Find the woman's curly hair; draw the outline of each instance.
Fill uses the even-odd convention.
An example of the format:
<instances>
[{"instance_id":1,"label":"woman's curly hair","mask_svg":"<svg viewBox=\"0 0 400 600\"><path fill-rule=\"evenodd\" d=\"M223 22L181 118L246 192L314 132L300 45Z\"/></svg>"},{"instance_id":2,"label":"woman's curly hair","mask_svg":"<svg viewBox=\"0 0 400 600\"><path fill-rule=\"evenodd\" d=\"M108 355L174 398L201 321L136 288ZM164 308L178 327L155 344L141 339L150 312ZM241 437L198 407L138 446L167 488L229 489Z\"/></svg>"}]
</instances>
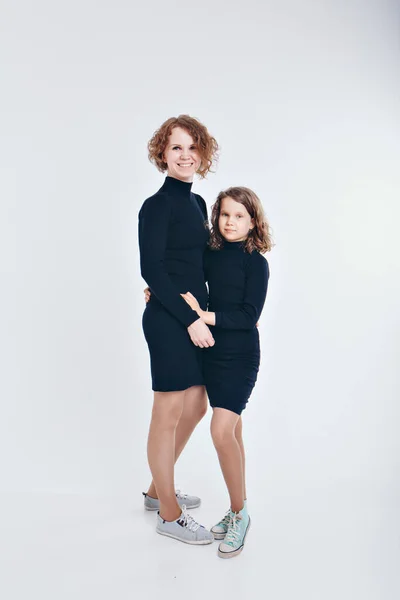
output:
<instances>
[{"instance_id":1,"label":"woman's curly hair","mask_svg":"<svg viewBox=\"0 0 400 600\"><path fill-rule=\"evenodd\" d=\"M225 241L219 230L219 224L218 226L222 200L228 197L241 204L245 207L250 216L255 222L254 226L249 232L244 245L245 250L250 253L254 250L264 253L271 250L274 245L272 239L270 226L265 214L260 200L256 194L248 188L244 187L232 187L220 192L215 203L212 208L210 236L209 247L216 250L221 249Z\"/></svg>"},{"instance_id":2,"label":"woman's curly hair","mask_svg":"<svg viewBox=\"0 0 400 600\"><path fill-rule=\"evenodd\" d=\"M218 160L218 145L216 140L209 133L206 127L196 119L187 115L180 115L177 117L173 117L164 122L158 130L154 134L148 143L148 155L149 159L157 168L160 172L165 172L168 166L163 157L169 138L173 129L179 127L187 131L192 137L194 142L197 146L201 161L200 165L197 171L201 178L205 178L212 166Z\"/></svg>"}]
</instances>

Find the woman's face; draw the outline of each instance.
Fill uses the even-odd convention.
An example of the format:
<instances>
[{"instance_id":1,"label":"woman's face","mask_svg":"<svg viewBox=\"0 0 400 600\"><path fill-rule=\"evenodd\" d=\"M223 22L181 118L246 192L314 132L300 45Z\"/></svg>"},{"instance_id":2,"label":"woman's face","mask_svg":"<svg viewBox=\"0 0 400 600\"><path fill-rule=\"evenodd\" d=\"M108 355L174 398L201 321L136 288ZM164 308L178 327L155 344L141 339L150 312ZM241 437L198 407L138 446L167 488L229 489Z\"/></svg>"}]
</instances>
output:
<instances>
[{"instance_id":1,"label":"woman's face","mask_svg":"<svg viewBox=\"0 0 400 600\"><path fill-rule=\"evenodd\" d=\"M254 227L255 220L252 219L245 206L229 197L224 197L221 202L219 221L218 222L219 230L223 238L230 242L244 241L247 237L250 229Z\"/></svg>"},{"instance_id":2,"label":"woman's face","mask_svg":"<svg viewBox=\"0 0 400 600\"><path fill-rule=\"evenodd\" d=\"M176 127L172 131L165 149L163 158L168 167L168 175L177 179L187 182L192 182L194 175L200 166L201 160L196 145L188 132L180 127Z\"/></svg>"}]
</instances>

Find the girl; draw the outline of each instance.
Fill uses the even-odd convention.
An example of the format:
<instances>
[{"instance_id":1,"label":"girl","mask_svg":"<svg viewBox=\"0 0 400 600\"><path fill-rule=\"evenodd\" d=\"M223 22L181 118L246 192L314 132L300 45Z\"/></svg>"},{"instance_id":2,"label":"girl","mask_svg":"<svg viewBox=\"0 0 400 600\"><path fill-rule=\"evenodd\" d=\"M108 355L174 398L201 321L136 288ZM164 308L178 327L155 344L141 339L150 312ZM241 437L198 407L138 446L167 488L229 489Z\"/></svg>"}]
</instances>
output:
<instances>
[{"instance_id":1,"label":"girl","mask_svg":"<svg viewBox=\"0 0 400 600\"><path fill-rule=\"evenodd\" d=\"M219 546L218 555L223 558L234 557L242 551L250 522L246 501L245 474L245 456L242 435L242 414L256 381L260 360L259 334L256 326L265 302L269 275L268 263L261 253L269 251L272 246L268 223L265 218L260 200L250 189L242 187L232 187L219 194L212 211L212 223L210 243L205 255L205 273L209 288L208 311L202 310L196 298L189 292L182 295L189 305L207 325L212 326L215 345L203 352L203 365L206 388L213 413L211 424L211 433L230 498L230 509L222 520L210 530L216 539L223 539Z\"/></svg>"},{"instance_id":2,"label":"girl","mask_svg":"<svg viewBox=\"0 0 400 600\"><path fill-rule=\"evenodd\" d=\"M211 529L215 539L224 540L219 544L218 555L223 558L230 558L237 555L242 551L250 522L246 502L245 471L245 456L242 435L242 414L256 381L260 360L259 334L256 326L265 302L269 275L268 263L262 255L272 247L269 225L264 215L260 200L250 189L243 187L232 187L220 193L212 210L210 243L205 253L205 274L209 289L208 311L203 310L194 295L189 292L181 295L189 305L207 325L211 327L215 345L203 350L203 370L207 393L213 410L211 433L230 498L230 508L223 519Z\"/></svg>"}]
</instances>

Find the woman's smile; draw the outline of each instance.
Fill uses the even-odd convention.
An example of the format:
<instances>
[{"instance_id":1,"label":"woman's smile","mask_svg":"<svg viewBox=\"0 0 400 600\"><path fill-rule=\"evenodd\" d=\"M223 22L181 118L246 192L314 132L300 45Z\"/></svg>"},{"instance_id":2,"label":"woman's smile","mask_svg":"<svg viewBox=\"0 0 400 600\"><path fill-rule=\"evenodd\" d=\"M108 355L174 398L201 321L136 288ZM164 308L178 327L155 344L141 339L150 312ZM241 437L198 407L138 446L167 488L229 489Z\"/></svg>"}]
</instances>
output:
<instances>
[{"instance_id":1,"label":"woman's smile","mask_svg":"<svg viewBox=\"0 0 400 600\"><path fill-rule=\"evenodd\" d=\"M194 175L201 164L201 160L197 147L191 135L186 131L179 127L173 129L168 141L168 144L164 153L164 159L168 166L168 175L188 182L193 181Z\"/></svg>"},{"instance_id":2,"label":"woman's smile","mask_svg":"<svg viewBox=\"0 0 400 600\"><path fill-rule=\"evenodd\" d=\"M195 164L192 162L190 163L177 163L178 166L182 168L192 167Z\"/></svg>"}]
</instances>

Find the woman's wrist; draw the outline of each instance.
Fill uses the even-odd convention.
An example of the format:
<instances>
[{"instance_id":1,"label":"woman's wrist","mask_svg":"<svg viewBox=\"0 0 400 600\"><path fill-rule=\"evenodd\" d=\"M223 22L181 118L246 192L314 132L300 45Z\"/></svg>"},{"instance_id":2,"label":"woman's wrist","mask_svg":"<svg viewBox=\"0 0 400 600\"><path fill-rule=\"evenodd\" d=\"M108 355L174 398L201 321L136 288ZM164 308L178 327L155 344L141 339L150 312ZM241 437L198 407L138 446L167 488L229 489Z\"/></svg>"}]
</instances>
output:
<instances>
[{"instance_id":1,"label":"woman's wrist","mask_svg":"<svg viewBox=\"0 0 400 600\"><path fill-rule=\"evenodd\" d=\"M213 312L206 311L202 311L202 320L208 325L214 326L215 324L215 313Z\"/></svg>"}]
</instances>

